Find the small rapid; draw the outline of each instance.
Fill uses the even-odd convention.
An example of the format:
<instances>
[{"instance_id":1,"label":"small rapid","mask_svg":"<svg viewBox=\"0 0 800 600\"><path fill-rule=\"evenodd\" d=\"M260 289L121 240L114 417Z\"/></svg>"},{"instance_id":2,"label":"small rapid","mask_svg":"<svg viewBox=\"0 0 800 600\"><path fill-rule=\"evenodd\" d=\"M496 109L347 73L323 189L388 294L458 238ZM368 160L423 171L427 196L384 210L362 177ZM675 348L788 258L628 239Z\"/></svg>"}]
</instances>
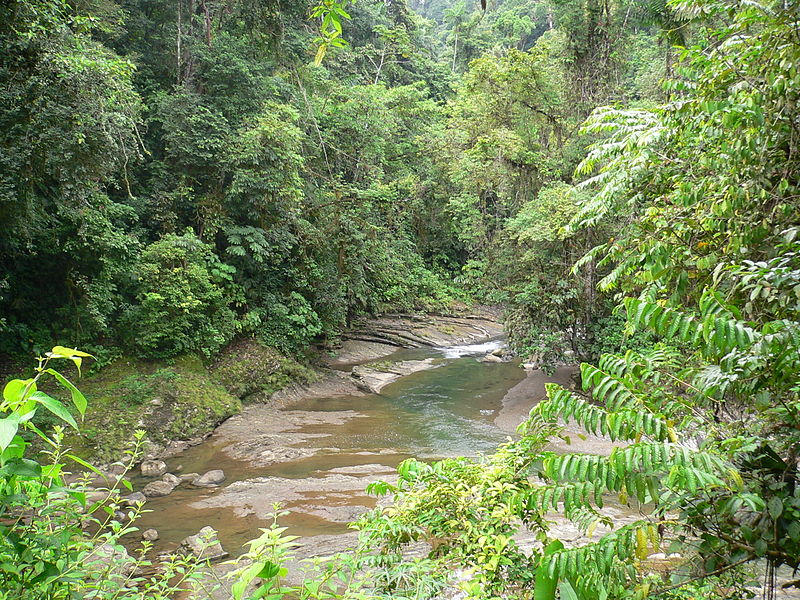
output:
<instances>
[{"instance_id":1,"label":"small rapid","mask_svg":"<svg viewBox=\"0 0 800 600\"><path fill-rule=\"evenodd\" d=\"M445 358L451 359L474 356L480 356L492 353L496 350L506 347L506 343L503 339L498 339L482 343L476 344L458 345L439 349Z\"/></svg>"}]
</instances>

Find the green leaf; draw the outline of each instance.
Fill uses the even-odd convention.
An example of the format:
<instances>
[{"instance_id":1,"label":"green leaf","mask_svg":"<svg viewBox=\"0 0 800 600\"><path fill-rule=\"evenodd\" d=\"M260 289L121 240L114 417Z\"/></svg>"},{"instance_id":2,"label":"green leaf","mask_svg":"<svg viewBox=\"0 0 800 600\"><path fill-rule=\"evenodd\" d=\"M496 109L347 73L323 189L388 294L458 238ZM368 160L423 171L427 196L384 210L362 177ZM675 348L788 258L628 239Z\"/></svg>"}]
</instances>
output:
<instances>
[{"instance_id":1,"label":"green leaf","mask_svg":"<svg viewBox=\"0 0 800 600\"><path fill-rule=\"evenodd\" d=\"M780 498L776 497L772 497L768 502L767 507L770 515L774 520L780 517L783 512L783 503Z\"/></svg>"},{"instance_id":2,"label":"green leaf","mask_svg":"<svg viewBox=\"0 0 800 600\"><path fill-rule=\"evenodd\" d=\"M49 410L49 411L69 424L75 429L77 430L78 426L74 418L63 404L59 401L41 392L37 392L31 395L31 398Z\"/></svg>"},{"instance_id":3,"label":"green leaf","mask_svg":"<svg viewBox=\"0 0 800 600\"><path fill-rule=\"evenodd\" d=\"M13 413L6 418L0 420L0 451L5 451L13 440L18 430L20 418L18 414Z\"/></svg>"},{"instance_id":4,"label":"green leaf","mask_svg":"<svg viewBox=\"0 0 800 600\"><path fill-rule=\"evenodd\" d=\"M3 391L3 396L6 402L11 404L15 404L21 401L21 394L25 387L25 383L23 380L13 379L6 384Z\"/></svg>"},{"instance_id":5,"label":"green leaf","mask_svg":"<svg viewBox=\"0 0 800 600\"><path fill-rule=\"evenodd\" d=\"M102 472L92 465L79 457L72 454L66 454L65 456L70 459L74 461L84 467L88 469L92 472L103 477L106 477Z\"/></svg>"},{"instance_id":6,"label":"green leaf","mask_svg":"<svg viewBox=\"0 0 800 600\"><path fill-rule=\"evenodd\" d=\"M277 575L280 571L280 567L270 561L265 561L261 569L256 576L257 577L263 579L269 579Z\"/></svg>"},{"instance_id":7,"label":"green leaf","mask_svg":"<svg viewBox=\"0 0 800 600\"><path fill-rule=\"evenodd\" d=\"M4 473L9 475L21 477L37 478L41 476L42 472L41 466L35 461L23 458L13 458L8 461L0 471L0 473Z\"/></svg>"},{"instance_id":8,"label":"green leaf","mask_svg":"<svg viewBox=\"0 0 800 600\"><path fill-rule=\"evenodd\" d=\"M71 360L76 366L80 374L81 367L83 358L94 358L92 355L78 350L61 346L56 346L50 351L45 354L50 358L61 358Z\"/></svg>"},{"instance_id":9,"label":"green leaf","mask_svg":"<svg viewBox=\"0 0 800 600\"><path fill-rule=\"evenodd\" d=\"M46 372L54 376L62 386L69 390L72 396L73 403L81 415L84 415L88 404L86 399L76 386L60 373L53 369L47 369Z\"/></svg>"},{"instance_id":10,"label":"green leaf","mask_svg":"<svg viewBox=\"0 0 800 600\"><path fill-rule=\"evenodd\" d=\"M568 581L563 581L558 585L560 598L562 600L580 600L580 599L576 591Z\"/></svg>"},{"instance_id":11,"label":"green leaf","mask_svg":"<svg viewBox=\"0 0 800 600\"><path fill-rule=\"evenodd\" d=\"M557 575L551 575L549 571L550 557L555 553L563 549L563 543L557 539L546 546L539 566L536 571L535 577L534 600L555 600L558 580Z\"/></svg>"}]
</instances>

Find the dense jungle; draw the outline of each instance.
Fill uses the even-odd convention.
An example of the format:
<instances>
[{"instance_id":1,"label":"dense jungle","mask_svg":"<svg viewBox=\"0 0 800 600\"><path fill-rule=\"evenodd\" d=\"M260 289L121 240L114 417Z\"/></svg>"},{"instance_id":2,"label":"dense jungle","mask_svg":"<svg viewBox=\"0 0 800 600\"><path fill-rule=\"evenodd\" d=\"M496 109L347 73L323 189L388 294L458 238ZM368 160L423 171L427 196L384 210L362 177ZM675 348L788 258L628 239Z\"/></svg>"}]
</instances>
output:
<instances>
[{"instance_id":1,"label":"dense jungle","mask_svg":"<svg viewBox=\"0 0 800 600\"><path fill-rule=\"evenodd\" d=\"M800 598L800 2L786 0L0 0L0 374L0 600L120 599L577 600Z\"/></svg>"}]
</instances>

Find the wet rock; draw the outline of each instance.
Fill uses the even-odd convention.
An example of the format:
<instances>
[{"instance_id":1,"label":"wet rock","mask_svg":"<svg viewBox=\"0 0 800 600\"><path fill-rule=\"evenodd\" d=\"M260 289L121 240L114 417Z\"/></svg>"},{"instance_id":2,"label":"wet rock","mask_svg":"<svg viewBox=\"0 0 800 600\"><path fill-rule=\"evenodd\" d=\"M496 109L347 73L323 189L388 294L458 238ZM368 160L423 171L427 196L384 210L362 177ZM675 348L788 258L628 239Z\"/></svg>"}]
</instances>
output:
<instances>
[{"instance_id":1,"label":"wet rock","mask_svg":"<svg viewBox=\"0 0 800 600\"><path fill-rule=\"evenodd\" d=\"M109 491L97 490L93 491L88 491L86 495L86 502L87 508L97 503L105 503L112 500Z\"/></svg>"},{"instance_id":2,"label":"wet rock","mask_svg":"<svg viewBox=\"0 0 800 600\"><path fill-rule=\"evenodd\" d=\"M196 534L185 538L181 543L182 548L200 558L215 560L227 556L227 552L225 552L217 538L217 532L211 526L205 526Z\"/></svg>"},{"instance_id":3,"label":"wet rock","mask_svg":"<svg viewBox=\"0 0 800 600\"><path fill-rule=\"evenodd\" d=\"M482 362L491 363L499 363L503 362L503 359L499 356L493 353L492 353L485 355L481 360Z\"/></svg>"},{"instance_id":4,"label":"wet rock","mask_svg":"<svg viewBox=\"0 0 800 600\"><path fill-rule=\"evenodd\" d=\"M155 529L151 528L146 530L142 533L142 538L147 541L155 541L159 539L159 532Z\"/></svg>"},{"instance_id":5,"label":"wet rock","mask_svg":"<svg viewBox=\"0 0 800 600\"><path fill-rule=\"evenodd\" d=\"M167 469L167 466L165 462L160 460L148 460L141 463L141 472L143 476L150 477L159 477L166 473Z\"/></svg>"},{"instance_id":6,"label":"wet rock","mask_svg":"<svg viewBox=\"0 0 800 600\"><path fill-rule=\"evenodd\" d=\"M121 462L117 462L108 466L108 468L104 470L104 474L110 479L114 479L125 474L127 470L126 466Z\"/></svg>"},{"instance_id":7,"label":"wet rock","mask_svg":"<svg viewBox=\"0 0 800 600\"><path fill-rule=\"evenodd\" d=\"M147 498L142 492L134 492L124 498L125 503L131 506L141 503L145 502Z\"/></svg>"},{"instance_id":8,"label":"wet rock","mask_svg":"<svg viewBox=\"0 0 800 600\"><path fill-rule=\"evenodd\" d=\"M192 485L199 487L215 487L221 484L225 479L224 470L211 470L204 474L197 477L192 481Z\"/></svg>"},{"instance_id":9,"label":"wet rock","mask_svg":"<svg viewBox=\"0 0 800 600\"><path fill-rule=\"evenodd\" d=\"M118 522L123 523L124 523L130 520L129 514L126 512L122 510L118 510L114 512L114 517Z\"/></svg>"},{"instance_id":10,"label":"wet rock","mask_svg":"<svg viewBox=\"0 0 800 600\"><path fill-rule=\"evenodd\" d=\"M161 497L169 495L173 491L176 486L168 482L162 480L159 480L148 483L142 491L145 496L149 498Z\"/></svg>"},{"instance_id":11,"label":"wet rock","mask_svg":"<svg viewBox=\"0 0 800 600\"><path fill-rule=\"evenodd\" d=\"M171 473L165 473L161 478L161 480L170 484L174 487L178 485L182 482L182 478Z\"/></svg>"},{"instance_id":12,"label":"wet rock","mask_svg":"<svg viewBox=\"0 0 800 600\"><path fill-rule=\"evenodd\" d=\"M191 473L182 474L179 476L182 483L185 482L191 482L196 479L200 476L199 473L193 472Z\"/></svg>"},{"instance_id":13,"label":"wet rock","mask_svg":"<svg viewBox=\"0 0 800 600\"><path fill-rule=\"evenodd\" d=\"M368 393L379 393L382 388L400 378L422 370L428 369L436 366L432 358L421 360L411 360L376 366L357 366L352 369L351 376L357 387Z\"/></svg>"}]
</instances>

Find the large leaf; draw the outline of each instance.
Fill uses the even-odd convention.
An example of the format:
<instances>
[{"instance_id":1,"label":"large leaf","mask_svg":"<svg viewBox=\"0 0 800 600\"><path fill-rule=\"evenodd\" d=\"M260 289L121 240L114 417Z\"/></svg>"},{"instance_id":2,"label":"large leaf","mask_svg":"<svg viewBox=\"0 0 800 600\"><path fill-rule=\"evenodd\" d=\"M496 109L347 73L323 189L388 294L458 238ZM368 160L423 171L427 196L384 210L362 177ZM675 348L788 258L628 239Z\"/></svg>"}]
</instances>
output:
<instances>
[{"instance_id":1,"label":"large leaf","mask_svg":"<svg viewBox=\"0 0 800 600\"><path fill-rule=\"evenodd\" d=\"M61 358L71 360L76 366L80 374L81 367L83 358L94 358L92 355L78 350L61 346L56 346L50 351L45 354L50 358Z\"/></svg>"},{"instance_id":2,"label":"large leaf","mask_svg":"<svg viewBox=\"0 0 800 600\"><path fill-rule=\"evenodd\" d=\"M0 451L5 451L11 443L18 431L20 416L14 413L3 419L0 419Z\"/></svg>"},{"instance_id":3,"label":"large leaf","mask_svg":"<svg viewBox=\"0 0 800 600\"><path fill-rule=\"evenodd\" d=\"M3 391L3 398L10 404L15 407L23 402L25 398L23 397L26 387L30 385L28 392L29 394L36 391L36 385L29 379L27 380L13 379L6 384Z\"/></svg>"},{"instance_id":4,"label":"large leaf","mask_svg":"<svg viewBox=\"0 0 800 600\"><path fill-rule=\"evenodd\" d=\"M42 473L41 466L35 461L23 458L13 458L6 462L2 469L0 469L0 473L10 475L21 477L36 478L40 477Z\"/></svg>"},{"instance_id":5,"label":"large leaf","mask_svg":"<svg viewBox=\"0 0 800 600\"><path fill-rule=\"evenodd\" d=\"M556 540L545 547L540 565L536 570L535 579L534 600L555 600L558 581L557 575L550 575L549 570L549 557L554 553L564 548L563 542Z\"/></svg>"},{"instance_id":6,"label":"large leaf","mask_svg":"<svg viewBox=\"0 0 800 600\"><path fill-rule=\"evenodd\" d=\"M33 399L59 418L68 423L77 430L78 426L74 418L63 404L59 401L41 392L36 392L30 397Z\"/></svg>"},{"instance_id":7,"label":"large leaf","mask_svg":"<svg viewBox=\"0 0 800 600\"><path fill-rule=\"evenodd\" d=\"M84 415L87 407L87 400L74 384L61 374L53 369L47 369L46 372L54 376L59 382L63 386L71 392L73 404L74 404L81 415Z\"/></svg>"}]
</instances>

